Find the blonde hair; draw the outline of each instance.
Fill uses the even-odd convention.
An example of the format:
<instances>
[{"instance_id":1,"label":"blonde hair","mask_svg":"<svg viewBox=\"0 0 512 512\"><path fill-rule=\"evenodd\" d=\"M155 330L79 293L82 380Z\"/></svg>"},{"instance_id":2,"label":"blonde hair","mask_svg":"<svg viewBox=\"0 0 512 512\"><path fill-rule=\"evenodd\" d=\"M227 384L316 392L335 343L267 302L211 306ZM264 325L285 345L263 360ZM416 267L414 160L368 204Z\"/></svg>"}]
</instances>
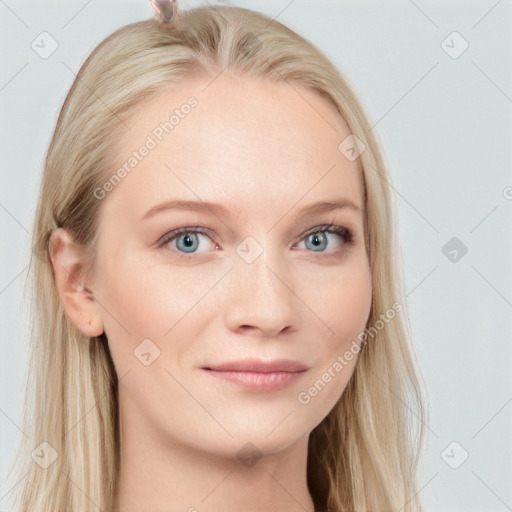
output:
<instances>
[{"instance_id":1,"label":"blonde hair","mask_svg":"<svg viewBox=\"0 0 512 512\"><path fill-rule=\"evenodd\" d=\"M179 84L182 78L197 70L215 77L226 68L257 78L282 80L308 87L335 105L353 133L367 147L360 156L365 192L366 240L372 275L373 297L367 328L376 325L393 304L400 303L401 311L382 329L373 329L371 340L365 343L351 379L336 405L310 435L307 475L309 488L317 509L335 512L392 511L417 512L422 510L416 481L418 463L424 436L426 409L419 371L412 350L399 251L396 236L396 209L389 185L391 181L378 142L354 93L330 61L310 43L275 20L243 8L217 6L196 8L180 14L179 22L168 26L153 18L122 27L101 42L83 64L63 104L45 161L33 231L33 250L29 262L33 307L32 341L23 417L26 436L20 444L16 464L20 480L16 490L16 510L35 512L92 512L110 510L115 496L119 465L118 380L105 335L89 339L76 328L61 306L48 256L48 239L53 229L64 226L93 256L99 203L93 192L106 181L112 145L128 128L124 121L145 97L169 84ZM30 454L44 441L58 454L56 460L46 469L35 463ZM417 429L410 428L418 418Z\"/></svg>"}]
</instances>

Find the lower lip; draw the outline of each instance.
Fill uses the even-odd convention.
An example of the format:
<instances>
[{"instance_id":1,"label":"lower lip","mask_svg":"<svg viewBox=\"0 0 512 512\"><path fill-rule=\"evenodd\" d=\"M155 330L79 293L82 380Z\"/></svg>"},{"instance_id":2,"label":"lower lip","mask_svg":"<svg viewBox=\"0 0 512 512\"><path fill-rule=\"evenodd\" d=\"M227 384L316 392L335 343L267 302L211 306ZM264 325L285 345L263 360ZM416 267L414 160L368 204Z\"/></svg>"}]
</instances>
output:
<instances>
[{"instance_id":1,"label":"lower lip","mask_svg":"<svg viewBox=\"0 0 512 512\"><path fill-rule=\"evenodd\" d=\"M260 372L230 371L219 371L202 368L205 371L214 377L226 380L245 387L259 391L277 391L285 388L297 381L306 371L296 372L270 372L266 373Z\"/></svg>"}]
</instances>

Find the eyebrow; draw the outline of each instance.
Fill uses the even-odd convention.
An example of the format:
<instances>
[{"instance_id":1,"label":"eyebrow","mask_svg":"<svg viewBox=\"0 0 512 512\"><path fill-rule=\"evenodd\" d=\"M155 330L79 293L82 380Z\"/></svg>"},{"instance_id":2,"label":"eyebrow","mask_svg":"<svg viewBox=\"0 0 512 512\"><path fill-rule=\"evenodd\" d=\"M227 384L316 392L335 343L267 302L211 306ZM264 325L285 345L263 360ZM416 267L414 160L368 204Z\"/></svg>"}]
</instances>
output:
<instances>
[{"instance_id":1,"label":"eyebrow","mask_svg":"<svg viewBox=\"0 0 512 512\"><path fill-rule=\"evenodd\" d=\"M210 202L185 200L170 200L157 205L153 207L144 214L141 220L145 220L159 213L170 210L180 210L200 212L212 212L216 215L223 215L227 217L232 215L232 210L222 204ZM339 209L348 209L362 214L362 207L348 199L342 198L329 201L323 201L310 204L300 209L296 216L310 216Z\"/></svg>"}]
</instances>

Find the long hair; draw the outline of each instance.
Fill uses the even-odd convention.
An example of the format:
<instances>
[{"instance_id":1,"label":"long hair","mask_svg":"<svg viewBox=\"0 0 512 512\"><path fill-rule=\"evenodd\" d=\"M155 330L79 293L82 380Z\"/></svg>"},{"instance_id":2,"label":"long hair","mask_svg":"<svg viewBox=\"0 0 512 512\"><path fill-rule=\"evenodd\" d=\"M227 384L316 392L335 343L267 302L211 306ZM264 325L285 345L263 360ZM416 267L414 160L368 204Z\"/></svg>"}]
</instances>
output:
<instances>
[{"instance_id":1,"label":"long hair","mask_svg":"<svg viewBox=\"0 0 512 512\"><path fill-rule=\"evenodd\" d=\"M216 76L226 69L253 77L305 86L334 104L354 135L366 148L359 156L362 166L365 202L365 242L372 272L373 297L367 328L370 336L362 346L355 370L339 401L309 436L307 480L317 510L336 512L423 511L418 492L417 468L425 433L426 404L421 376L412 347L397 234L396 206L386 162L364 110L348 84L331 62L313 45L282 24L256 12L231 6L200 7L180 13L179 22L167 25L153 18L124 26L102 41L84 62L64 102L46 155L33 228L28 282L31 290L31 339L28 376L23 413L25 436L20 444L14 466L19 478L15 491L17 510L35 512L93 512L110 510L116 494L120 455L118 407L118 377L113 364L105 335L90 338L80 332L66 314L59 299L48 254L48 240L53 228L64 227L93 255L97 224L99 202L93 192L108 179L111 147L129 128L123 120L148 96L196 71ZM393 304L401 306L392 320L383 321Z\"/></svg>"}]
</instances>

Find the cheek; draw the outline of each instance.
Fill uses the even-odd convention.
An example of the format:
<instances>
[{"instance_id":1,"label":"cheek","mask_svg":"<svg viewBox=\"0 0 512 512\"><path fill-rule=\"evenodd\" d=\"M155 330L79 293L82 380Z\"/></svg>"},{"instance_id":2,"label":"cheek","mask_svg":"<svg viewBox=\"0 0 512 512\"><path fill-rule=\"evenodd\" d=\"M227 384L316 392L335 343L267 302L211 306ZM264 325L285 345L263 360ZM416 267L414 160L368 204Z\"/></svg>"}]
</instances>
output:
<instances>
[{"instance_id":1,"label":"cheek","mask_svg":"<svg viewBox=\"0 0 512 512\"><path fill-rule=\"evenodd\" d=\"M339 285L338 290L338 299L332 301L336 306L331 312L331 321L333 326L333 330L338 333L337 338L342 345L350 344L365 327L369 316L372 300L372 283L371 272L369 266L365 264L357 268L349 275L345 277Z\"/></svg>"},{"instance_id":2,"label":"cheek","mask_svg":"<svg viewBox=\"0 0 512 512\"><path fill-rule=\"evenodd\" d=\"M317 335L318 358L315 371L297 396L297 400L315 422L313 428L321 421L336 404L346 387L355 369L359 355L359 347L361 343L357 336L364 330L369 316L372 300L372 284L370 268L365 264L361 264L330 275L329 284L321 288L323 293L316 292L314 296L315 311L322 320L317 322L325 336ZM324 323L330 328L326 330Z\"/></svg>"},{"instance_id":3,"label":"cheek","mask_svg":"<svg viewBox=\"0 0 512 512\"><path fill-rule=\"evenodd\" d=\"M126 251L118 251L115 256L105 260L98 270L99 300L102 306L102 316L113 359L120 374L135 364L134 352L144 340L150 339L158 349L162 358L157 361L161 364L172 359L178 363L201 328L198 316L204 308L202 299L221 277L223 272L219 269L215 272L200 271L196 269L173 269L169 266L151 264L144 256Z\"/></svg>"},{"instance_id":4,"label":"cheek","mask_svg":"<svg viewBox=\"0 0 512 512\"><path fill-rule=\"evenodd\" d=\"M98 301L101 305L102 317L112 356L119 373L133 364L133 351L146 339L152 340L159 348L163 334L171 328L173 324L172 315L164 315L164 309L172 312L174 305L169 302L176 294L161 280L156 279L155 273L148 272L147 266L136 258L127 256L121 256L119 251L98 265L97 277Z\"/></svg>"},{"instance_id":5,"label":"cheek","mask_svg":"<svg viewBox=\"0 0 512 512\"><path fill-rule=\"evenodd\" d=\"M320 338L323 340L323 350L328 353L339 350L350 344L365 327L370 312L372 300L372 283L371 272L366 259L358 259L352 264L329 269L316 275L312 286L304 287L302 293L304 300L316 317L315 324L326 334Z\"/></svg>"}]
</instances>

